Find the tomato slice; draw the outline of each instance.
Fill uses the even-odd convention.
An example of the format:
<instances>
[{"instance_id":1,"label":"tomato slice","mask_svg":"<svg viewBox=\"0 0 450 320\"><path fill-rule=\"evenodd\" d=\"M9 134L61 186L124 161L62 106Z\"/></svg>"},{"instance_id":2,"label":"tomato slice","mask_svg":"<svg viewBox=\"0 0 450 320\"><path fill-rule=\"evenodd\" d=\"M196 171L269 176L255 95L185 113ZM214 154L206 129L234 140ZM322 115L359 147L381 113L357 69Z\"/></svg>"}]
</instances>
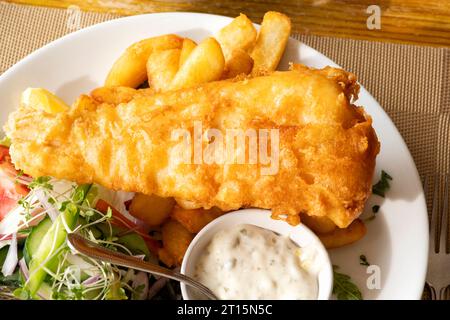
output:
<instances>
[{"instance_id":1,"label":"tomato slice","mask_svg":"<svg viewBox=\"0 0 450 320\"><path fill-rule=\"evenodd\" d=\"M11 161L9 154L9 148L4 146L0 146L0 221L13 209L17 206L17 201L23 197L23 196L27 195L29 191L27 187L23 185L16 182L16 177L18 173L15 169Z\"/></svg>"},{"instance_id":2,"label":"tomato slice","mask_svg":"<svg viewBox=\"0 0 450 320\"><path fill-rule=\"evenodd\" d=\"M7 157L9 157L9 148L4 146L0 145L0 162L1 162Z\"/></svg>"}]
</instances>

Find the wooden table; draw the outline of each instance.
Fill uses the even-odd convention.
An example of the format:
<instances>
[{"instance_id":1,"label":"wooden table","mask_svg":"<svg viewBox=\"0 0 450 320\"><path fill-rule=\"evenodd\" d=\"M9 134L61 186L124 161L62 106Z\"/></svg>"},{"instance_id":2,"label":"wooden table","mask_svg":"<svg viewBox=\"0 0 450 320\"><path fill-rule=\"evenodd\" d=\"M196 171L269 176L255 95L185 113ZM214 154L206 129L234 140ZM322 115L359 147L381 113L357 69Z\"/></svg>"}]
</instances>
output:
<instances>
[{"instance_id":1,"label":"wooden table","mask_svg":"<svg viewBox=\"0 0 450 320\"><path fill-rule=\"evenodd\" d=\"M246 14L255 22L259 22L266 11L271 10L281 11L289 15L292 19L294 32L336 37L341 37L423 45L450 47L450 0L284 0L241 0L237 1L225 0L220 1L202 0L189 1L175 0L162 1L142 0L8 0L16 3L65 8L71 5L78 5L82 10L115 13L126 15L155 12L180 11L203 12L232 16L236 16L241 12ZM381 29L368 30L367 20L371 14L367 12L368 7L375 4L380 8L381 16Z\"/></svg>"}]
</instances>

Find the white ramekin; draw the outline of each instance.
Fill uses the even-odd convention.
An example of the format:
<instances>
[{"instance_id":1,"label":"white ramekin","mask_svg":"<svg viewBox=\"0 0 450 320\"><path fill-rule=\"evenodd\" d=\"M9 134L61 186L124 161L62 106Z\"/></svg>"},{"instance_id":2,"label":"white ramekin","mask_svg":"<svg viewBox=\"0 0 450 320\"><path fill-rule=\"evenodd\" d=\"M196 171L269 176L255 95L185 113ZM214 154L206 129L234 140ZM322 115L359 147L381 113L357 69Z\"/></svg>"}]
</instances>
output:
<instances>
[{"instance_id":1,"label":"white ramekin","mask_svg":"<svg viewBox=\"0 0 450 320\"><path fill-rule=\"evenodd\" d=\"M231 227L236 225L247 224L258 226L273 231L278 234L287 236L300 247L311 247L315 249L316 262L318 266L317 271L319 290L317 300L328 300L331 296L333 284L333 277L332 266L327 251L321 242L315 234L303 224L292 226L286 222L272 219L270 210L256 209L244 209L228 213L214 220L202 229L193 240L187 250L184 257L181 268L181 273L189 276L193 275L197 261L215 233L223 229ZM182 295L185 300L194 300L195 297L191 288L182 283L181 286Z\"/></svg>"}]
</instances>

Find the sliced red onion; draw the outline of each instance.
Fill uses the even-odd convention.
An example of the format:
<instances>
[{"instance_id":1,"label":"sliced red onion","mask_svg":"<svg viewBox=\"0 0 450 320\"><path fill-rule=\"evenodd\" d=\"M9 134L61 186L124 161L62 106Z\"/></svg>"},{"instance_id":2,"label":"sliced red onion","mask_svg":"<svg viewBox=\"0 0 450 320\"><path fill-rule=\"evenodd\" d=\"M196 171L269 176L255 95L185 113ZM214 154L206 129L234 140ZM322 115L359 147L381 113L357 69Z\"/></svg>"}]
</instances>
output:
<instances>
[{"instance_id":1,"label":"sliced red onion","mask_svg":"<svg viewBox=\"0 0 450 320\"><path fill-rule=\"evenodd\" d=\"M2 272L4 276L9 276L13 274L18 262L18 258L17 241L16 233L14 233L12 237L10 246L5 260L2 268Z\"/></svg>"},{"instance_id":2,"label":"sliced red onion","mask_svg":"<svg viewBox=\"0 0 450 320\"><path fill-rule=\"evenodd\" d=\"M17 206L17 207L10 211L3 219L0 223L0 234L7 235L9 235L16 231L23 219L23 214L22 216L23 208L19 206Z\"/></svg>"},{"instance_id":3,"label":"sliced red onion","mask_svg":"<svg viewBox=\"0 0 450 320\"><path fill-rule=\"evenodd\" d=\"M29 277L29 271L26 263L24 258L18 261L19 267L26 281Z\"/></svg>"},{"instance_id":4,"label":"sliced red onion","mask_svg":"<svg viewBox=\"0 0 450 320\"><path fill-rule=\"evenodd\" d=\"M3 235L5 234L0 234L0 249L5 246L10 244L10 240L12 239L13 235L14 234ZM21 234L16 234L17 239L22 239L27 238L28 235L23 233L19 233Z\"/></svg>"},{"instance_id":5,"label":"sliced red onion","mask_svg":"<svg viewBox=\"0 0 450 320\"><path fill-rule=\"evenodd\" d=\"M101 199L105 201L122 214L126 218L136 225L141 229L146 232L147 232L151 229L146 223L141 220L136 218L130 214L127 208L127 204L129 204L134 197L136 193L120 191L115 191L96 185L98 189L98 194L97 199Z\"/></svg>"},{"instance_id":6,"label":"sliced red onion","mask_svg":"<svg viewBox=\"0 0 450 320\"><path fill-rule=\"evenodd\" d=\"M22 228L28 227L23 223L24 213L24 208L21 206L17 206L6 215L0 222L0 240L6 240L2 237L8 236L16 232ZM34 217L43 211L41 208L36 208L30 213ZM28 226L32 226L38 223L43 217L37 218L32 221ZM33 195L29 198L29 202L32 203L37 200L37 196Z\"/></svg>"},{"instance_id":7,"label":"sliced red onion","mask_svg":"<svg viewBox=\"0 0 450 320\"><path fill-rule=\"evenodd\" d=\"M102 278L98 275L95 275L90 277L81 283L84 285L89 285L94 283L100 280Z\"/></svg>"},{"instance_id":8,"label":"sliced red onion","mask_svg":"<svg viewBox=\"0 0 450 320\"><path fill-rule=\"evenodd\" d=\"M116 191L108 189L98 185L95 186L98 188L98 194L97 198L106 201L110 205L132 221L135 221L135 218L129 214L124 203L130 200L134 197L134 193L127 192L121 191Z\"/></svg>"},{"instance_id":9,"label":"sliced red onion","mask_svg":"<svg viewBox=\"0 0 450 320\"><path fill-rule=\"evenodd\" d=\"M1 249L6 246L11 244L11 236L7 235L8 236L0 235L0 239L5 239L1 241L0 242L0 249Z\"/></svg>"},{"instance_id":10,"label":"sliced red onion","mask_svg":"<svg viewBox=\"0 0 450 320\"><path fill-rule=\"evenodd\" d=\"M167 284L168 280L167 278L162 278L161 276L150 288L147 297L148 300L150 300L157 295L159 291Z\"/></svg>"},{"instance_id":11,"label":"sliced red onion","mask_svg":"<svg viewBox=\"0 0 450 320\"><path fill-rule=\"evenodd\" d=\"M28 223L23 225L24 227L31 226L35 226L44 219L45 219L46 215L44 213L43 215L44 209L37 207L31 212L31 216L34 218L30 220L29 219ZM19 238L19 235L18 236Z\"/></svg>"},{"instance_id":12,"label":"sliced red onion","mask_svg":"<svg viewBox=\"0 0 450 320\"><path fill-rule=\"evenodd\" d=\"M137 272L133 279L132 284L132 289L136 289L143 286L144 287L139 290L139 292L134 295L135 299L138 300L146 300L149 290L149 278L147 273L140 271L138 272Z\"/></svg>"},{"instance_id":13,"label":"sliced red onion","mask_svg":"<svg viewBox=\"0 0 450 320\"><path fill-rule=\"evenodd\" d=\"M51 204L48 201L48 199L43 190L37 189L35 192L35 194L37 198L52 221L54 221L57 217L59 214L58 210Z\"/></svg>"}]
</instances>

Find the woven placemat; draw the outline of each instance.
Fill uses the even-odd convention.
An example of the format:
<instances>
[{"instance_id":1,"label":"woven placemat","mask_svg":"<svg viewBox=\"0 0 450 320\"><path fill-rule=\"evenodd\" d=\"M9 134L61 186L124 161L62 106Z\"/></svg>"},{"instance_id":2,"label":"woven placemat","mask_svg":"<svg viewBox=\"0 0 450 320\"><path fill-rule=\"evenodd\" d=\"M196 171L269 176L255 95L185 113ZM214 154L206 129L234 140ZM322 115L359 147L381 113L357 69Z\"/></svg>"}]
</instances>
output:
<instances>
[{"instance_id":1,"label":"woven placemat","mask_svg":"<svg viewBox=\"0 0 450 320\"><path fill-rule=\"evenodd\" d=\"M413 46L354 40L319 37L308 35L295 35L296 38L322 52L344 68L358 75L360 81L379 102L392 118L405 140L413 156L421 177L429 176L428 181L431 187L436 176L442 181L445 174L450 174L450 49ZM70 14L68 10L16 5L0 1L0 45L1 49L0 74L21 59L38 48L72 31L68 22ZM119 17L119 15L83 12L80 16L79 26L83 27ZM429 201L433 190L429 187Z\"/></svg>"}]
</instances>

